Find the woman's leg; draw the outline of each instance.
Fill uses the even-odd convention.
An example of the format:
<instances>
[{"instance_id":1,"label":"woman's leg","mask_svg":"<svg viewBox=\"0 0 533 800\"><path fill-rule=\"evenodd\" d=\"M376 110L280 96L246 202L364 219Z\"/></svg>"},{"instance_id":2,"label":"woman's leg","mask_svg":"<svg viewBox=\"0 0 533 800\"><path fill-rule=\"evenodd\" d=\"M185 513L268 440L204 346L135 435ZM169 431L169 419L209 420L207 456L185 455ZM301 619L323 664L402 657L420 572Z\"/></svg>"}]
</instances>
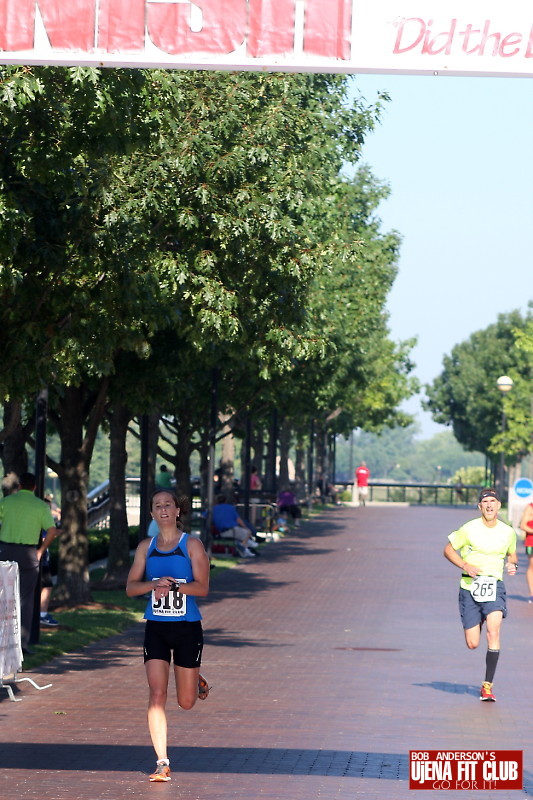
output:
<instances>
[{"instance_id":1,"label":"woman's leg","mask_svg":"<svg viewBox=\"0 0 533 800\"><path fill-rule=\"evenodd\" d=\"M194 705L198 697L199 691L198 683L200 668L189 668L174 666L174 671L176 687L177 699L179 706L185 710L190 710Z\"/></svg>"},{"instance_id":2,"label":"woman's leg","mask_svg":"<svg viewBox=\"0 0 533 800\"><path fill-rule=\"evenodd\" d=\"M158 659L150 659L145 665L149 688L148 722L149 730L153 746L156 753L157 760L168 758L167 749L167 725L165 709L168 689L168 682L170 665L165 661Z\"/></svg>"},{"instance_id":3,"label":"woman's leg","mask_svg":"<svg viewBox=\"0 0 533 800\"><path fill-rule=\"evenodd\" d=\"M528 586L529 593L530 599L533 595L533 555L528 555L528 568L526 574L526 578Z\"/></svg>"}]
</instances>

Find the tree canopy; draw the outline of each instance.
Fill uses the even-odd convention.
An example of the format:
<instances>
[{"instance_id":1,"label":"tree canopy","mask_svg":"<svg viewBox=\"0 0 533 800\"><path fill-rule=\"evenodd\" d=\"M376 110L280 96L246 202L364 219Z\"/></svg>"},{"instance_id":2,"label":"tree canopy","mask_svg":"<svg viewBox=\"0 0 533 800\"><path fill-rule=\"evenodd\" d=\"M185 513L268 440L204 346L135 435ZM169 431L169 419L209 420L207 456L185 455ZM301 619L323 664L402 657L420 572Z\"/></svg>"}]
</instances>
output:
<instances>
[{"instance_id":1,"label":"tree canopy","mask_svg":"<svg viewBox=\"0 0 533 800\"><path fill-rule=\"evenodd\" d=\"M347 100L348 79L344 76L34 67L0 68L0 319L5 355L0 364L0 389L4 401L27 402L42 386L49 386L51 417L61 438L61 453L55 465L62 481L65 527L61 553L73 584L86 581L84 504L94 440L110 401L139 414L154 409L173 415L192 436L206 403L205 377L214 365L221 367L221 401L227 409L250 405L254 398L285 404L287 413L298 415L305 399L306 414L327 416L340 409L344 429L353 424L379 426L398 418L397 404L413 390L407 346L390 342L384 305L395 274L399 238L381 234L374 210L385 191L364 168L348 179L347 167L357 167L362 143L379 118L380 107Z\"/></svg>"},{"instance_id":2,"label":"tree canopy","mask_svg":"<svg viewBox=\"0 0 533 800\"><path fill-rule=\"evenodd\" d=\"M465 341L455 346L450 356L444 358L442 372L427 389L426 409L432 412L433 419L440 424L451 424L457 440L469 450L476 450L493 456L503 449L509 459L515 461L531 449L531 399L532 381L530 344L531 330L531 315L524 317L516 311L498 316L497 322L480 331L475 332ZM497 378L503 375L511 376L517 386L504 398L497 387ZM502 411L509 412L509 429L502 435Z\"/></svg>"}]
</instances>

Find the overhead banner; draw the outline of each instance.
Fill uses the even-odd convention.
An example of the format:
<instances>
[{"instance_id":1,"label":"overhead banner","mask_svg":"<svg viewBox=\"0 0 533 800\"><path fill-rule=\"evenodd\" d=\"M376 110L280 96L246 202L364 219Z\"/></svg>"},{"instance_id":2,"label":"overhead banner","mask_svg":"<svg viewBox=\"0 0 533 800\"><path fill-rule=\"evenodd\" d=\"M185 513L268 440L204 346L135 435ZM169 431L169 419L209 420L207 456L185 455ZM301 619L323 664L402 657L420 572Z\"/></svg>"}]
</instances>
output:
<instances>
[{"instance_id":1,"label":"overhead banner","mask_svg":"<svg viewBox=\"0 0 533 800\"><path fill-rule=\"evenodd\" d=\"M298 71L355 73L359 72L512 76L533 76L533 13L531 4L520 0L337 0L143 0L0 0L0 64L41 64L239 70Z\"/></svg>"}]
</instances>

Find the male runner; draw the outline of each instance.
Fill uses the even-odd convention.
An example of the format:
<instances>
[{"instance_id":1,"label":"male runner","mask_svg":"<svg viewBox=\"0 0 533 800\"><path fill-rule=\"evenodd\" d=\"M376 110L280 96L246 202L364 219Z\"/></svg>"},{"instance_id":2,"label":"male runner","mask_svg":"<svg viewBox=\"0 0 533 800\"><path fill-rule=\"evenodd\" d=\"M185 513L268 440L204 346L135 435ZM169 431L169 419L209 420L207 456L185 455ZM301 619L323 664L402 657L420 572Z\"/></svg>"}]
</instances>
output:
<instances>
[{"instance_id":1,"label":"male runner","mask_svg":"<svg viewBox=\"0 0 533 800\"><path fill-rule=\"evenodd\" d=\"M355 484L357 487L357 491L359 503L360 506L365 506L368 495L368 484L370 477L370 471L367 466L365 461L363 461L355 471Z\"/></svg>"},{"instance_id":2,"label":"male runner","mask_svg":"<svg viewBox=\"0 0 533 800\"><path fill-rule=\"evenodd\" d=\"M513 528L496 517L502 505L494 488L481 489L478 506L482 516L470 521L449 535L449 541L444 550L444 556L453 564L462 570L459 594L459 607L464 630L466 645L470 650L479 646L482 625L486 621L488 647L486 657L486 673L480 692L480 700L485 701L496 701L492 691L493 680L500 652L500 629L503 618L507 615L505 586L503 582L504 563L507 556L506 568L509 575L517 574L516 536Z\"/></svg>"}]
</instances>

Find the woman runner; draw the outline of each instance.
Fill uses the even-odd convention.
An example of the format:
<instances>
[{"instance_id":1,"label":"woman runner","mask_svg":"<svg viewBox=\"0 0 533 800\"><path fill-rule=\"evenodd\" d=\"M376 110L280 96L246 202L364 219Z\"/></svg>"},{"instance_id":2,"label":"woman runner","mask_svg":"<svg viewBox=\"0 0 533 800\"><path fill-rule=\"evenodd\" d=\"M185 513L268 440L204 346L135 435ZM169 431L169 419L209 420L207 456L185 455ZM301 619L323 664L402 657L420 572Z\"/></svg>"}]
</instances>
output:
<instances>
[{"instance_id":1,"label":"woman runner","mask_svg":"<svg viewBox=\"0 0 533 800\"><path fill-rule=\"evenodd\" d=\"M172 654L178 706L186 710L191 709L198 698L205 699L210 691L207 683L200 673L203 638L200 612L195 598L207 596L209 588L209 561L202 543L197 539L183 532L180 516L188 511L188 498L179 499L169 490L158 490L152 495L151 512L160 532L151 539L145 539L138 545L126 586L126 594L131 597L150 593L145 613L146 624L144 644L144 660L149 689L148 726L157 759L156 769L150 776L150 782L169 781L171 776L167 747L167 721L165 712Z\"/></svg>"}]
</instances>

